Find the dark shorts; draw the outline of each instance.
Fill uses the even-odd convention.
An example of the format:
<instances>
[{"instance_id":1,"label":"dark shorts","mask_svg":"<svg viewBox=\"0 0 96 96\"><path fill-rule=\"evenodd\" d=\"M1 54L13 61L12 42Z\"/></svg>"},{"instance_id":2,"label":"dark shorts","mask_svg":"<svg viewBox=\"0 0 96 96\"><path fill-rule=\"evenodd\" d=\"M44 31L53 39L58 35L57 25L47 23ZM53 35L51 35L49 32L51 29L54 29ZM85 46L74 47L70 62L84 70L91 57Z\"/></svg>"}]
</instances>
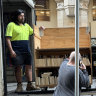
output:
<instances>
[{"instance_id":1,"label":"dark shorts","mask_svg":"<svg viewBox=\"0 0 96 96\"><path fill-rule=\"evenodd\" d=\"M31 53L24 53L16 52L16 57L15 58L11 58L12 64L13 66L26 65L31 65L32 63L32 57Z\"/></svg>"}]
</instances>

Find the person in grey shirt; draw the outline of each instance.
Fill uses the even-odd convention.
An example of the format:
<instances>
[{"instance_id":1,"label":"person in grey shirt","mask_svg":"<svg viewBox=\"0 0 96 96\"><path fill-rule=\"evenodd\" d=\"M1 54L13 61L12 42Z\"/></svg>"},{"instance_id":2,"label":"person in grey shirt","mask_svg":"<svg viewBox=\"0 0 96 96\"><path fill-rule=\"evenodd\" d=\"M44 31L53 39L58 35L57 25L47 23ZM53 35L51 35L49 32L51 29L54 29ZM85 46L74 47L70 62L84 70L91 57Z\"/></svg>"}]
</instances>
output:
<instances>
[{"instance_id":1,"label":"person in grey shirt","mask_svg":"<svg viewBox=\"0 0 96 96\"><path fill-rule=\"evenodd\" d=\"M59 70L58 83L58 84L55 91L54 92L53 96L75 96L75 51L73 51L70 55L69 59L65 59L62 63ZM82 62L82 66L80 66L79 73L79 85L81 90L81 87L88 87L89 85L89 78L87 70L86 72L86 67ZM79 58L81 61L81 56L79 53Z\"/></svg>"}]
</instances>

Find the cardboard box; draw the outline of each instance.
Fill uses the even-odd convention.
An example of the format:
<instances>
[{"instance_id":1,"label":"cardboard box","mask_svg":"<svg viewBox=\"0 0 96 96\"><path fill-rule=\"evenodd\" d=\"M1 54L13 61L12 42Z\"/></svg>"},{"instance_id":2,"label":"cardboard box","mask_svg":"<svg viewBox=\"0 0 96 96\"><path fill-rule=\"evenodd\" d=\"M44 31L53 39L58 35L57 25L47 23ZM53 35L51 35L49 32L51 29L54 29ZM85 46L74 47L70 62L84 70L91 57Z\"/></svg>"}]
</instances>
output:
<instances>
[{"instance_id":1,"label":"cardboard box","mask_svg":"<svg viewBox=\"0 0 96 96\"><path fill-rule=\"evenodd\" d=\"M49 79L50 85L56 84L54 82L54 76L50 76Z\"/></svg>"},{"instance_id":2,"label":"cardboard box","mask_svg":"<svg viewBox=\"0 0 96 96\"><path fill-rule=\"evenodd\" d=\"M45 80L45 85L49 85L49 77L46 77Z\"/></svg>"},{"instance_id":3,"label":"cardboard box","mask_svg":"<svg viewBox=\"0 0 96 96\"><path fill-rule=\"evenodd\" d=\"M54 79L54 84L56 84L57 86L58 82L58 77L55 76Z\"/></svg>"},{"instance_id":4,"label":"cardboard box","mask_svg":"<svg viewBox=\"0 0 96 96\"><path fill-rule=\"evenodd\" d=\"M41 74L41 77L48 77L53 73L51 72L48 72Z\"/></svg>"},{"instance_id":5,"label":"cardboard box","mask_svg":"<svg viewBox=\"0 0 96 96\"><path fill-rule=\"evenodd\" d=\"M63 58L52 58L52 66L57 66L58 68L61 64L63 60Z\"/></svg>"},{"instance_id":6,"label":"cardboard box","mask_svg":"<svg viewBox=\"0 0 96 96\"><path fill-rule=\"evenodd\" d=\"M38 67L46 67L46 59L36 59L35 62L35 66Z\"/></svg>"},{"instance_id":7,"label":"cardboard box","mask_svg":"<svg viewBox=\"0 0 96 96\"><path fill-rule=\"evenodd\" d=\"M92 83L92 79L90 74L89 76L89 80L90 84Z\"/></svg>"},{"instance_id":8,"label":"cardboard box","mask_svg":"<svg viewBox=\"0 0 96 96\"><path fill-rule=\"evenodd\" d=\"M86 66L90 65L90 62L88 58L84 57L83 58L83 62Z\"/></svg>"},{"instance_id":9,"label":"cardboard box","mask_svg":"<svg viewBox=\"0 0 96 96\"><path fill-rule=\"evenodd\" d=\"M51 58L47 58L47 66L50 67L52 66L52 62Z\"/></svg>"},{"instance_id":10,"label":"cardboard box","mask_svg":"<svg viewBox=\"0 0 96 96\"><path fill-rule=\"evenodd\" d=\"M40 77L36 77L36 85L40 85Z\"/></svg>"},{"instance_id":11,"label":"cardboard box","mask_svg":"<svg viewBox=\"0 0 96 96\"><path fill-rule=\"evenodd\" d=\"M40 85L45 85L46 84L45 79L46 78L41 78L40 81Z\"/></svg>"}]
</instances>

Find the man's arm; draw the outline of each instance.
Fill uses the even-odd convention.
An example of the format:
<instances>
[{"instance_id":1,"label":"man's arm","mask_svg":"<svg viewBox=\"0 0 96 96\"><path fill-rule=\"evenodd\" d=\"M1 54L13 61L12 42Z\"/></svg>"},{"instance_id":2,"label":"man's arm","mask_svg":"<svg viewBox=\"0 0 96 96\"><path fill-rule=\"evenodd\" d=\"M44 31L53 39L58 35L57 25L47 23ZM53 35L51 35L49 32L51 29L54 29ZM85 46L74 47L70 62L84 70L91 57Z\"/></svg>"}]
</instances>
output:
<instances>
[{"instance_id":1,"label":"man's arm","mask_svg":"<svg viewBox=\"0 0 96 96\"><path fill-rule=\"evenodd\" d=\"M80 81L79 79L80 83L80 87L88 87L89 85L89 78L88 73L86 69L86 67L83 63L82 66L81 66L79 71L79 75Z\"/></svg>"},{"instance_id":2,"label":"man's arm","mask_svg":"<svg viewBox=\"0 0 96 96\"><path fill-rule=\"evenodd\" d=\"M12 58L16 57L16 54L13 49L11 44L10 37L6 37L6 40L8 48L10 52L11 57L14 57Z\"/></svg>"}]
</instances>

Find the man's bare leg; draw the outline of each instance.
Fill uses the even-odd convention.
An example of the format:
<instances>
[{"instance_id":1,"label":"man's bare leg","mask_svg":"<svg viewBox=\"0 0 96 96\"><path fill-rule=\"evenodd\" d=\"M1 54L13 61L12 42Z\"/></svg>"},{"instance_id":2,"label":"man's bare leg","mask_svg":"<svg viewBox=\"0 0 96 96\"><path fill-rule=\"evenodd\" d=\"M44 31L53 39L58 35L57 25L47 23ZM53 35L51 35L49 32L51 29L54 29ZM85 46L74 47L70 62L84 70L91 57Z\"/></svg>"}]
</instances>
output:
<instances>
[{"instance_id":1,"label":"man's bare leg","mask_svg":"<svg viewBox=\"0 0 96 96\"><path fill-rule=\"evenodd\" d=\"M16 66L15 69L15 74L17 83L21 83L22 81L22 77L21 68L23 67L19 66Z\"/></svg>"},{"instance_id":2,"label":"man's bare leg","mask_svg":"<svg viewBox=\"0 0 96 96\"><path fill-rule=\"evenodd\" d=\"M28 82L32 82L32 66L30 65L26 65L25 67L25 71L26 77Z\"/></svg>"},{"instance_id":3,"label":"man's bare leg","mask_svg":"<svg viewBox=\"0 0 96 96\"><path fill-rule=\"evenodd\" d=\"M17 84L16 92L20 92L23 91L22 84L22 76L21 69L22 67L21 66L17 66L16 68L15 66L15 73Z\"/></svg>"}]
</instances>

